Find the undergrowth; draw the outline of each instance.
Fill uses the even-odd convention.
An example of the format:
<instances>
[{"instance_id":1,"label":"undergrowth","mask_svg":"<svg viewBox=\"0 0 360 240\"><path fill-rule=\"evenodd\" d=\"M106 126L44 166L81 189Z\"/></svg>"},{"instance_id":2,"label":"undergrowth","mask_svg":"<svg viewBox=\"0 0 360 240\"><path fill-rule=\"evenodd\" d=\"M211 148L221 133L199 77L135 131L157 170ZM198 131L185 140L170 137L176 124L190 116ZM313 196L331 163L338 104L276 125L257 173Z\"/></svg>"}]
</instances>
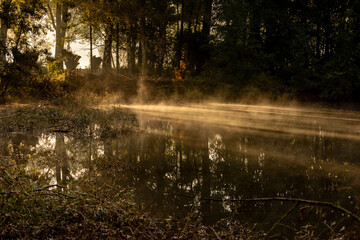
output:
<instances>
[{"instance_id":1,"label":"undergrowth","mask_svg":"<svg viewBox=\"0 0 360 240\"><path fill-rule=\"evenodd\" d=\"M77 186L87 191L81 191L58 185L45 185L40 181L34 181L32 177L24 171L23 163L10 159L2 159L0 165L0 239L7 239L217 239L239 239L245 237L249 239L256 239L260 237L243 226L235 224L230 227L218 231L211 227L207 227L201 224L198 217L194 214L182 220L161 220L153 218L140 206L134 203L132 192L117 186L104 185L96 186L88 184Z\"/></svg>"},{"instance_id":2,"label":"undergrowth","mask_svg":"<svg viewBox=\"0 0 360 240\"><path fill-rule=\"evenodd\" d=\"M51 103L27 104L11 104L0 107L0 132L4 133L11 132L25 132L29 133L33 132L63 132L73 134L88 134L90 126L99 125L105 130L100 134L103 136L110 135L114 136L118 135L131 133L139 131L138 123L134 115L124 111L119 108L105 109L97 108L87 102L74 101L70 99L61 99Z\"/></svg>"}]
</instances>

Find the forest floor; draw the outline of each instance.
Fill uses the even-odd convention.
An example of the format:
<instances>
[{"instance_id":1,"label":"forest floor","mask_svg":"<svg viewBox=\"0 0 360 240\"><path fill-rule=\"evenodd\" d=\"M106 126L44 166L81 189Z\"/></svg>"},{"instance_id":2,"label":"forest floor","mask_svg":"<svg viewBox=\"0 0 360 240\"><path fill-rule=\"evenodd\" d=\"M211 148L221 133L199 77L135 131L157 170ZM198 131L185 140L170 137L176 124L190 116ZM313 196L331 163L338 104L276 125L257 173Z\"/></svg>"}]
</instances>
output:
<instances>
[{"instance_id":1,"label":"forest floor","mask_svg":"<svg viewBox=\"0 0 360 240\"><path fill-rule=\"evenodd\" d=\"M32 161L33 156L17 153L13 150L13 154L0 154L0 239L7 239L150 239L261 239L282 238L278 235L266 235L236 221L220 222L214 226L206 226L201 223L201 218L194 212L190 212L187 218L181 219L159 219L152 216L141 206L135 204L133 194L131 190L112 185L97 185L85 180L77 182L77 188L71 188L58 184L49 184L48 180L38 176L36 172L25 171L27 164ZM57 133L68 133L74 136L88 134L93 124L103 125L103 129L99 133L102 137L107 136L114 137L126 134L138 134L143 132L133 114L119 109L104 110L90 105L66 99L62 99L55 102L34 104L13 104L0 106L0 134L5 135L17 132L34 133L38 132ZM296 234L295 239L315 239L312 232L308 231ZM352 239L354 232L344 234L339 238L335 237L332 239Z\"/></svg>"}]
</instances>

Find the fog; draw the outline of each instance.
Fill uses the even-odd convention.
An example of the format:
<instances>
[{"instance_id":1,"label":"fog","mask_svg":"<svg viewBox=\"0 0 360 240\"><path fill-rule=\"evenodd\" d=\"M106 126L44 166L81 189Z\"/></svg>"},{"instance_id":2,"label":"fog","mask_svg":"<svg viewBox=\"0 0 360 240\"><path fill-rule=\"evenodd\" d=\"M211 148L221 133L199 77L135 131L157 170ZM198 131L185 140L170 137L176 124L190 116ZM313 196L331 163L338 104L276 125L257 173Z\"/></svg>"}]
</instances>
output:
<instances>
[{"instance_id":1,"label":"fog","mask_svg":"<svg viewBox=\"0 0 360 240\"><path fill-rule=\"evenodd\" d=\"M280 133L286 133L310 135L316 135L320 134L336 138L356 140L360 140L360 114L356 112L351 111L297 107L275 107L267 105L226 104L226 103L209 102L200 104L155 104L113 104L99 105L103 108L119 107L137 113L139 117L166 119L184 121L189 123L194 122L200 122L209 127L214 126L218 126L253 131L261 131L269 134L273 132Z\"/></svg>"}]
</instances>

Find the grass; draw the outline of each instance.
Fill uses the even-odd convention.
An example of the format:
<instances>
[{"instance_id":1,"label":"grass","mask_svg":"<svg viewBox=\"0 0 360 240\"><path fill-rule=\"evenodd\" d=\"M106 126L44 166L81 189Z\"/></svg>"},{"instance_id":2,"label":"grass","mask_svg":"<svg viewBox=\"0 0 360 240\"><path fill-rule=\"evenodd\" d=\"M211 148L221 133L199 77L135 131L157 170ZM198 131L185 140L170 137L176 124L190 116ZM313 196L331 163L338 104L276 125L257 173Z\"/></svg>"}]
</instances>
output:
<instances>
[{"instance_id":1,"label":"grass","mask_svg":"<svg viewBox=\"0 0 360 240\"><path fill-rule=\"evenodd\" d=\"M0 132L4 133L13 132L26 132L28 133L45 132L49 133L54 132L64 132L72 134L88 134L91 125L101 125L103 129L109 130L101 132L102 135L112 134L113 136L136 132L140 130L135 116L131 113L125 112L118 108L107 110L98 109L91 105L70 100L62 99L51 104L47 103L33 104L32 105L16 104L6 105L0 108Z\"/></svg>"}]
</instances>

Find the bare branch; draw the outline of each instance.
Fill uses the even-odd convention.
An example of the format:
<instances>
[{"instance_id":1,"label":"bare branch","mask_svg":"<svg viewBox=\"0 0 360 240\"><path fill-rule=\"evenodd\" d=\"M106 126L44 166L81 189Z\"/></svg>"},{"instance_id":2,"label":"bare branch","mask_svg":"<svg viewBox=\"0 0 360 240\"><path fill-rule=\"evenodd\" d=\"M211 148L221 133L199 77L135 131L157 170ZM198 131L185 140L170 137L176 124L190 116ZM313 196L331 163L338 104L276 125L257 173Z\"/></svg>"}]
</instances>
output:
<instances>
[{"instance_id":1,"label":"bare branch","mask_svg":"<svg viewBox=\"0 0 360 240\"><path fill-rule=\"evenodd\" d=\"M212 231L218 240L222 240L221 239L213 227L209 227Z\"/></svg>"},{"instance_id":2,"label":"bare branch","mask_svg":"<svg viewBox=\"0 0 360 240\"><path fill-rule=\"evenodd\" d=\"M56 29L56 25L54 16L52 12L50 4L48 2L47 6L49 10L49 13L51 20L53 28Z\"/></svg>"}]
</instances>

